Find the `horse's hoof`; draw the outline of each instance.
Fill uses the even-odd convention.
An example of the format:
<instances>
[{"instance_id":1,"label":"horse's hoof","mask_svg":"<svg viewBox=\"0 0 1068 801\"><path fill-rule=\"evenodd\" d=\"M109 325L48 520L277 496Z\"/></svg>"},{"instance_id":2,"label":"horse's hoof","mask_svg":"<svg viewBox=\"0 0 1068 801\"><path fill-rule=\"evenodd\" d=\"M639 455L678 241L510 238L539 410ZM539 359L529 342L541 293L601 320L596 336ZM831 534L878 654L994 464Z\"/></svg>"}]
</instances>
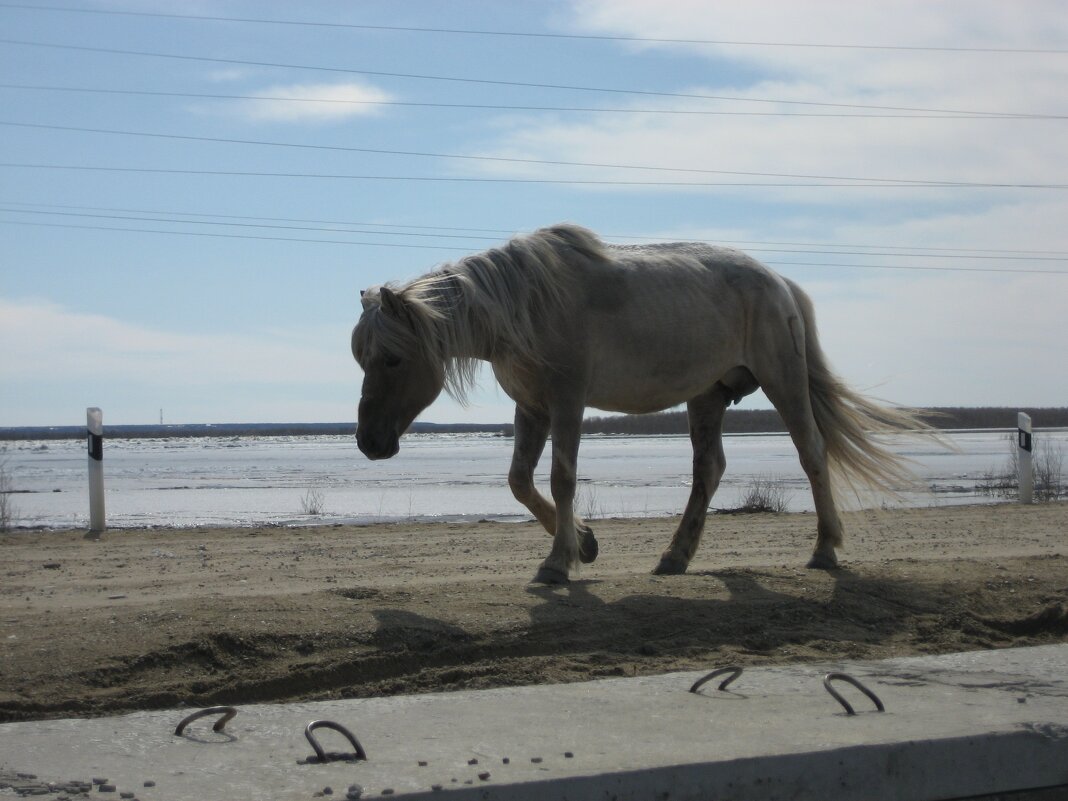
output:
<instances>
[{"instance_id":1,"label":"horse's hoof","mask_svg":"<svg viewBox=\"0 0 1068 801\"><path fill-rule=\"evenodd\" d=\"M664 557L653 571L653 575L681 575L685 573L689 564L681 560Z\"/></svg>"},{"instance_id":2,"label":"horse's hoof","mask_svg":"<svg viewBox=\"0 0 1068 801\"><path fill-rule=\"evenodd\" d=\"M587 564L594 562L598 556L599 550L598 543L591 529L588 526L584 526L579 529L579 558L582 563Z\"/></svg>"},{"instance_id":3,"label":"horse's hoof","mask_svg":"<svg viewBox=\"0 0 1068 801\"><path fill-rule=\"evenodd\" d=\"M553 585L563 585L569 583L569 578L566 572L554 568L542 566L537 572L532 582L536 584Z\"/></svg>"},{"instance_id":4,"label":"horse's hoof","mask_svg":"<svg viewBox=\"0 0 1068 801\"><path fill-rule=\"evenodd\" d=\"M837 556L818 553L814 553L806 566L809 569L833 570L838 568Z\"/></svg>"}]
</instances>

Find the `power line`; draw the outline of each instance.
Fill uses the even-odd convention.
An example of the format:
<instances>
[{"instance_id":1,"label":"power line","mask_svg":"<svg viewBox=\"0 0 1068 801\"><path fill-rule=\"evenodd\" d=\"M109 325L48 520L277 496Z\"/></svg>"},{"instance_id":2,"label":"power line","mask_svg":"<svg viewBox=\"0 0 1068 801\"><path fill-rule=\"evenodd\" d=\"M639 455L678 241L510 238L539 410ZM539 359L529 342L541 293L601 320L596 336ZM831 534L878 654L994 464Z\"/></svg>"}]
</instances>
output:
<instances>
[{"instance_id":1,"label":"power line","mask_svg":"<svg viewBox=\"0 0 1068 801\"><path fill-rule=\"evenodd\" d=\"M808 267L862 269L878 269L933 272L944 272L1021 274L1063 275L1068 277L1068 270L1048 270L1024 268L1020 269L1010 269L987 267L922 266L918 265L881 265L857 264L781 261L765 261L764 265L776 267Z\"/></svg>"},{"instance_id":2,"label":"power line","mask_svg":"<svg viewBox=\"0 0 1068 801\"><path fill-rule=\"evenodd\" d=\"M329 98L167 91L0 83L0 89L199 99L265 101L328 104L343 106L375 106L483 110L592 113L606 114L764 117L831 118L837 119L968 120L1066 120L1068 115L1008 113L997 114L929 113L867 113L752 111L693 109L618 108L607 107L458 103L381 100L361 100Z\"/></svg>"},{"instance_id":3,"label":"power line","mask_svg":"<svg viewBox=\"0 0 1068 801\"><path fill-rule=\"evenodd\" d=\"M680 188L789 188L974 189L1024 189L1057 190L1068 189L1068 184L1046 184L1001 182L957 184L932 182L886 183L863 182L835 183L825 180L782 182L730 181L644 181L566 178L560 179L538 178L392 175L195 169L188 168L126 167L44 163L0 162L0 167L59 171L66 170L75 171L234 177L252 177L408 182L491 184L604 186ZM837 179L859 181L881 179Z\"/></svg>"},{"instance_id":4,"label":"power line","mask_svg":"<svg viewBox=\"0 0 1068 801\"><path fill-rule=\"evenodd\" d=\"M229 220L265 220L271 222L302 223L330 225L342 225L393 228L411 228L430 231L474 231L480 233L490 233L508 237L517 233L512 230L476 228L463 228L451 226L408 225L398 224L292 218L223 214L211 212L207 213L152 209L148 210L110 207L80 206L53 204L40 204L0 200L1 205L54 209L73 209L103 212L114 212L136 214L164 214L183 217L213 217Z\"/></svg>"},{"instance_id":5,"label":"power line","mask_svg":"<svg viewBox=\"0 0 1068 801\"><path fill-rule=\"evenodd\" d=\"M199 237L297 243L304 244L328 244L415 249L461 251L469 254L470 249L452 245L430 245L390 242L373 242L295 237L139 228L117 226L4 220L0 219L0 224L52 228ZM917 265L858 264L834 262L764 261L764 265L778 267L803 267L902 270L933 272L993 273L1004 274L1068 275L1068 270L1055 270L1031 268L1006 269L1008 268ZM859 254L864 255L882 255L878 254Z\"/></svg>"},{"instance_id":6,"label":"power line","mask_svg":"<svg viewBox=\"0 0 1068 801\"><path fill-rule=\"evenodd\" d=\"M1020 116L1014 112L994 112L970 110L935 109L918 107L858 104L743 97L616 88L514 81L506 80L378 71L353 68L295 64L280 62L270 62L110 48L10 39L0 39L1 44L128 56L169 59L195 62L327 72L337 74L353 74L402 79L513 87L645 96L772 104L795 106L856 109L953 115L1010 116Z\"/></svg>"},{"instance_id":7,"label":"power line","mask_svg":"<svg viewBox=\"0 0 1068 801\"><path fill-rule=\"evenodd\" d=\"M444 239L452 239L498 241L498 237L472 235L450 234L438 232L376 231L352 226L345 228L311 225L283 224L279 222L243 222L200 220L180 220L173 217L137 216L130 214L49 211L1 208L0 212L7 213L46 215L51 216L150 222L163 222L184 225L216 226L322 232L366 234L397 237L401 236ZM332 226L346 224L337 223Z\"/></svg>"},{"instance_id":8,"label":"power line","mask_svg":"<svg viewBox=\"0 0 1068 801\"><path fill-rule=\"evenodd\" d=\"M1051 48L1023 48L944 46L890 45L727 40L658 37L645 37L599 34L575 34L434 27L397 26L259 18L202 15L46 6L3 2L0 7L27 10L170 19L340 29L522 38L664 44L856 50L1000 54L1067 54L1068 50Z\"/></svg>"},{"instance_id":9,"label":"power line","mask_svg":"<svg viewBox=\"0 0 1068 801\"><path fill-rule=\"evenodd\" d=\"M199 142L245 145L399 156L532 165L719 175L808 180L855 182L866 182L876 184L990 188L991 182L970 182L809 174L798 174L642 165L555 160L399 150L361 147L200 136L166 133L44 124L0 120L0 126L73 132ZM1049 188L1049 185L1033 185L1033 188Z\"/></svg>"},{"instance_id":10,"label":"power line","mask_svg":"<svg viewBox=\"0 0 1068 801\"><path fill-rule=\"evenodd\" d=\"M309 224L281 224L282 221L262 222L245 222L174 219L178 215L164 216L143 216L157 212L141 212L129 214L5 208L0 203L0 212L8 213L81 218L170 223L174 224L342 233L368 234L381 236L498 241L499 237L464 234L451 234L439 232L377 231L357 227L357 223L324 223L318 226ZM973 253L932 253L910 252L906 248L891 252L875 250L836 250L816 249L819 245L798 245L793 248L769 246L773 244L787 245L792 243L756 243L758 246L746 248L749 252L818 255L853 256L893 256L901 258L918 258L1035 261L1061 262L1068 261L1068 254L1056 255L1008 255L1004 252ZM310 222L293 220L288 223ZM338 229L339 224L350 227ZM837 245L838 249L851 246ZM710 244L717 244L708 240L702 240Z\"/></svg>"},{"instance_id":11,"label":"power line","mask_svg":"<svg viewBox=\"0 0 1068 801\"><path fill-rule=\"evenodd\" d=\"M98 225L83 225L67 223L58 223L0 220L1 225L20 225L38 227L154 234L216 238L321 244L335 244L361 246L375 246L397 248L409 248L435 250L453 250L470 252L470 248L463 248L456 246L444 246L386 242L365 242L345 240L337 240L242 234L195 231L182 231Z\"/></svg>"},{"instance_id":12,"label":"power line","mask_svg":"<svg viewBox=\"0 0 1068 801\"><path fill-rule=\"evenodd\" d=\"M169 215L173 217L210 217L222 220L254 220L278 223L396 229L414 229L418 231L447 232L454 234L468 232L458 238L486 241L499 241L501 237L512 237L518 231L509 229L386 223L376 222L226 214L215 212L195 212L170 210L32 203L0 199L0 206L21 207L4 210L13 213L25 213L39 209L56 209L136 215ZM1049 256L1061 259L1068 258L1068 252L1063 251L948 247L816 242L808 241L731 240L712 239L681 235L669 238L646 234L606 234L600 235L607 240L634 240L642 242L677 242L682 241L726 245L755 245L787 247L873 249L888 251L911 251L913 256L935 255L939 253L979 254L996 258L1010 258L1033 256ZM406 235L407 231L371 231L368 233ZM476 234L494 234L490 237L471 235ZM838 251L828 250L823 252L835 255ZM450 238L457 238L449 235L441 235ZM929 250L933 253L918 253Z\"/></svg>"}]
</instances>

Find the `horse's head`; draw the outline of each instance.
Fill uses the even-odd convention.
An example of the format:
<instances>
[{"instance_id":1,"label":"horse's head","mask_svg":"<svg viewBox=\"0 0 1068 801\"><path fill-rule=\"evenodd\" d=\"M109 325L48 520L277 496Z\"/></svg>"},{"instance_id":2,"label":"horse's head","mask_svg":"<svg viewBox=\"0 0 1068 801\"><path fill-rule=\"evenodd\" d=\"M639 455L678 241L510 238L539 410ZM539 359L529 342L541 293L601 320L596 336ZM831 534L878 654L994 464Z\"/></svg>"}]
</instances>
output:
<instances>
[{"instance_id":1,"label":"horse's head","mask_svg":"<svg viewBox=\"0 0 1068 801\"><path fill-rule=\"evenodd\" d=\"M387 287L371 288L362 293L363 314L352 332L352 353L365 374L358 411L357 443L361 451L370 459L390 458L399 451L399 439L420 412L434 401L444 386L444 369L441 357L434 354L428 312Z\"/></svg>"}]
</instances>

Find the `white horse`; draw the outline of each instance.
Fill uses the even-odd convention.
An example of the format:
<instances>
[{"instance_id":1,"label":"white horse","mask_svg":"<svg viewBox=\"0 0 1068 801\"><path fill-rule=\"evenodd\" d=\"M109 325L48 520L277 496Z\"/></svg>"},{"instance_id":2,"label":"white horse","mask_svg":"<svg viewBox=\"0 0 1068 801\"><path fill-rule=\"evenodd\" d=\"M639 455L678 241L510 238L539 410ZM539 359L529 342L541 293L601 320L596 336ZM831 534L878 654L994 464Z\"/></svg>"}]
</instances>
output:
<instances>
[{"instance_id":1,"label":"white horse","mask_svg":"<svg viewBox=\"0 0 1068 801\"><path fill-rule=\"evenodd\" d=\"M390 458L399 451L399 437L444 388L462 402L475 379L478 360L489 361L500 385L516 403L514 451L509 474L511 491L553 537L552 549L533 579L537 583L564 584L579 561L593 562L598 546L591 530L574 513L576 467L584 408L643 414L686 403L693 451L693 482L689 501L672 540L654 573L683 574L697 549L709 504L726 466L721 438L724 411L760 387L784 419L812 488L817 518L817 538L809 568L834 569L843 536L831 477L876 487L910 482L910 473L893 454L873 441L871 434L926 429L914 410L882 406L846 387L831 371L819 346L811 301L797 285L739 251L700 244L609 245L584 228L563 223L519 238L401 285L376 286L362 293L363 313L352 334L352 353L364 372L357 431L358 448L371 459ZM550 433L552 437L551 502L535 489L533 473Z\"/></svg>"}]
</instances>

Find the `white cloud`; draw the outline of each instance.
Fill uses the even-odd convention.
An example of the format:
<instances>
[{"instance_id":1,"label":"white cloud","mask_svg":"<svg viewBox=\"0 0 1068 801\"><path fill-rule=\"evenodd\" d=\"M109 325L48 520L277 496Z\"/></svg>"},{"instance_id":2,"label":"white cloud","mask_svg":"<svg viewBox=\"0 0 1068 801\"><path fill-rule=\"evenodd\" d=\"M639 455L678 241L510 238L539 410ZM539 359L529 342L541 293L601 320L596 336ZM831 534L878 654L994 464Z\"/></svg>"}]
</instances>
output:
<instances>
[{"instance_id":1,"label":"white cloud","mask_svg":"<svg viewBox=\"0 0 1068 801\"><path fill-rule=\"evenodd\" d=\"M957 120L770 116L624 115L604 114L581 118L513 117L504 121L482 154L521 158L779 174L1007 183L1065 183L1060 123L1034 120ZM865 113L863 109L793 105L808 102L869 106L1062 114L1068 63L1061 55L953 53L914 51L644 44L639 47L689 55L682 63L692 68L694 53L709 57L709 68L681 76L671 92L773 99L783 103L743 103L661 98L636 101L632 107L763 112ZM998 2L952 3L908 2L889 4L842 2L704 3L696 0L654 4L639 0L584 0L575 4L575 25L580 32L646 37L761 41L1065 48L1068 37L1068 19L1059 3L1035 2L1026 9ZM910 199L948 203L967 202L978 190L856 189L725 190L818 205ZM559 167L560 177L620 180L770 181L776 178L646 172ZM548 167L487 164L483 168L497 173L550 175Z\"/></svg>"},{"instance_id":2,"label":"white cloud","mask_svg":"<svg viewBox=\"0 0 1068 801\"><path fill-rule=\"evenodd\" d=\"M0 378L5 383L50 380L62 375L65 379L106 379L140 384L205 387L219 385L334 382L342 371L350 377L354 369L347 351L347 332L337 332L337 339L324 337L318 347L307 342L307 331L292 332L278 331L249 334L178 333L127 323L107 316L70 310L56 304L42 301L20 301L0 298L0 352L4 352Z\"/></svg>"},{"instance_id":3,"label":"white cloud","mask_svg":"<svg viewBox=\"0 0 1068 801\"><path fill-rule=\"evenodd\" d=\"M387 92L367 84L355 82L332 84L296 84L272 86L254 93L258 99L237 101L237 107L241 114L254 120L265 121L330 121L379 113L382 103L390 101L392 97Z\"/></svg>"},{"instance_id":4,"label":"white cloud","mask_svg":"<svg viewBox=\"0 0 1068 801\"><path fill-rule=\"evenodd\" d=\"M1007 4L998 0L972 0L966 4L920 0L898 0L892 4L858 3L848 0L811 0L802 4L789 0L752 0L746 3L708 3L703 0L670 0L652 5L645 0L574 0L572 24L582 32L636 37L759 43L791 43L803 45L840 45L1062 49L1068 26L1060 0L1029 0L1026 6ZM818 68L829 75L839 72L842 65L866 60L884 51L829 48L642 43L637 48L685 48L701 55L732 58L794 70ZM892 59L913 51L885 51Z\"/></svg>"},{"instance_id":5,"label":"white cloud","mask_svg":"<svg viewBox=\"0 0 1068 801\"><path fill-rule=\"evenodd\" d=\"M907 281L887 276L873 276L844 290L827 281L807 285L816 305L822 342L833 364L849 383L895 401L923 405L1061 405L1068 394L1068 376L1059 366L1068 332L1061 299L1068 288L1068 278L992 275L962 282L957 276L924 274Z\"/></svg>"},{"instance_id":6,"label":"white cloud","mask_svg":"<svg viewBox=\"0 0 1068 801\"><path fill-rule=\"evenodd\" d=\"M50 425L78 419L79 410L92 404L103 407L110 423L151 423L162 406L172 422L354 421L360 382L359 372L348 351L348 330L318 330L308 325L238 334L167 331L147 325L127 323L109 316L75 311L50 302L0 299L0 425Z\"/></svg>"}]
</instances>

